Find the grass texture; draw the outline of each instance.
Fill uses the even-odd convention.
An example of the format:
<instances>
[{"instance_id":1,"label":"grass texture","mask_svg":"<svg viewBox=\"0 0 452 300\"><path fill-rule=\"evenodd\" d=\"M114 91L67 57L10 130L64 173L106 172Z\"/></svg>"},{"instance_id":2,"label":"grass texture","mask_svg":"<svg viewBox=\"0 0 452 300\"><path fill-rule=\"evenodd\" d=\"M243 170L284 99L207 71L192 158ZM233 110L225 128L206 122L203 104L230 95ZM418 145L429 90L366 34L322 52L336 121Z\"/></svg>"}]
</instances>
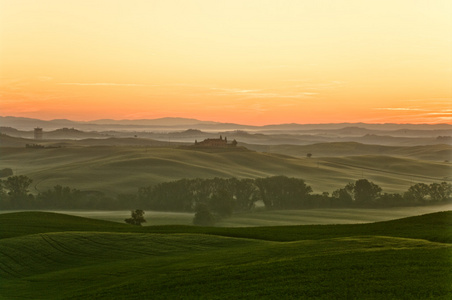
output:
<instances>
[{"instance_id":1,"label":"grass texture","mask_svg":"<svg viewBox=\"0 0 452 300\"><path fill-rule=\"evenodd\" d=\"M34 212L0 214L0 299L254 299L259 298L276 299L447 299L451 298L452 211L376 223L347 225L282 226L246 228L206 228L187 226L156 226L142 227L52 213Z\"/></svg>"}]
</instances>

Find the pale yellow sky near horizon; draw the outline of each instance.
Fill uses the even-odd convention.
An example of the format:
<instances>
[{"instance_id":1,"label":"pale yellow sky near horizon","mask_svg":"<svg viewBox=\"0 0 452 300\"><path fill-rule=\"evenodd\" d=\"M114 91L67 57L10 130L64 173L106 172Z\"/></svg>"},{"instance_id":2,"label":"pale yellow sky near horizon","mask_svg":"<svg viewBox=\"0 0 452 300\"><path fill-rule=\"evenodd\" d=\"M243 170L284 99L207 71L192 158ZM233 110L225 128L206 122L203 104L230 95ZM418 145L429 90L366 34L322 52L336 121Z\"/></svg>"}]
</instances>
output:
<instances>
[{"instance_id":1,"label":"pale yellow sky near horizon","mask_svg":"<svg viewBox=\"0 0 452 300\"><path fill-rule=\"evenodd\" d=\"M285 1L251 0L210 1L206 0L178 1L111 1L0 0L0 114L47 119L62 118L89 120L105 118L125 119L169 117L187 117L207 120L248 124L365 122L374 123L452 123L452 1L394 1L325 1Z\"/></svg>"}]
</instances>

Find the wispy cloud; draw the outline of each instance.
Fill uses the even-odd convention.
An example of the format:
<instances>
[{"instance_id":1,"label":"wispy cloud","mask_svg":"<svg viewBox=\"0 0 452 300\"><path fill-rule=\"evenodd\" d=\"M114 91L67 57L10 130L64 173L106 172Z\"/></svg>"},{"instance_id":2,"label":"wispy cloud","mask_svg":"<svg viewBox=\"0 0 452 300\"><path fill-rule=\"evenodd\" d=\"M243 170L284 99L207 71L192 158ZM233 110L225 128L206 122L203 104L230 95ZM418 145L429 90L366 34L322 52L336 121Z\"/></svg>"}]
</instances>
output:
<instances>
[{"instance_id":1,"label":"wispy cloud","mask_svg":"<svg viewBox=\"0 0 452 300\"><path fill-rule=\"evenodd\" d=\"M424 98L404 99L402 104L394 107L386 107L372 108L375 110L382 110L390 112L391 111L396 113L403 114L403 118L410 121L415 122L423 122L434 123L448 121L452 116L452 98L448 97L426 97Z\"/></svg>"},{"instance_id":2,"label":"wispy cloud","mask_svg":"<svg viewBox=\"0 0 452 300\"><path fill-rule=\"evenodd\" d=\"M123 83L101 82L95 83L73 82L64 82L57 85L86 86L113 87L159 87L163 88L182 87L187 89L185 96L193 96L210 94L213 96L234 96L236 100L245 99L254 99L275 98L298 99L314 97L320 93L307 89L300 91L290 91L286 89L281 90L275 89L246 89L240 88L218 87L213 87L183 83L178 83L159 85L155 85L131 83Z\"/></svg>"},{"instance_id":3,"label":"wispy cloud","mask_svg":"<svg viewBox=\"0 0 452 300\"><path fill-rule=\"evenodd\" d=\"M153 86L158 86L156 85L147 85L143 84L127 83L82 83L73 82L69 83L57 83L60 85L65 85L84 86L117 86L134 87Z\"/></svg>"},{"instance_id":4,"label":"wispy cloud","mask_svg":"<svg viewBox=\"0 0 452 300\"><path fill-rule=\"evenodd\" d=\"M313 82L312 80L308 79L292 79L290 80L283 80L283 82L288 82L299 83L295 86L297 87L312 88L320 89L329 88L333 88L342 86L346 84L346 82L338 80L329 81L325 82Z\"/></svg>"},{"instance_id":5,"label":"wispy cloud","mask_svg":"<svg viewBox=\"0 0 452 300\"><path fill-rule=\"evenodd\" d=\"M249 95L262 92L261 91L261 90L246 89L228 88L210 88L211 92L212 90L215 95L225 96L236 95Z\"/></svg>"},{"instance_id":6,"label":"wispy cloud","mask_svg":"<svg viewBox=\"0 0 452 300\"><path fill-rule=\"evenodd\" d=\"M425 98L413 99L407 99L402 101L413 102L417 102L434 101L442 101L447 102L452 101L452 98L444 97L433 97L429 98Z\"/></svg>"},{"instance_id":7,"label":"wispy cloud","mask_svg":"<svg viewBox=\"0 0 452 300\"><path fill-rule=\"evenodd\" d=\"M230 93L243 93L254 92L258 92L261 90L245 89L227 88L220 88L212 87L214 88L210 88L210 90L222 91Z\"/></svg>"},{"instance_id":8,"label":"wispy cloud","mask_svg":"<svg viewBox=\"0 0 452 300\"><path fill-rule=\"evenodd\" d=\"M445 97L436 97L438 98L433 97L431 98L414 99L410 99L402 100L409 103L419 104L423 104L427 103L429 105L443 105L448 107L452 107L452 98Z\"/></svg>"},{"instance_id":9,"label":"wispy cloud","mask_svg":"<svg viewBox=\"0 0 452 300\"><path fill-rule=\"evenodd\" d=\"M419 105L412 107L394 107L374 108L374 110L382 110L398 112L401 116L403 113L403 118L406 122L421 123L430 123L432 124L446 122L450 122L452 119L452 109L448 108L442 109L441 108L437 109L433 107L427 106L425 103L415 103ZM374 120L366 120L373 122L394 122L394 115L391 116L383 116L378 118ZM420 106L421 104L425 104L425 107ZM419 99L414 102L421 102ZM428 104L432 104L429 101Z\"/></svg>"},{"instance_id":10,"label":"wispy cloud","mask_svg":"<svg viewBox=\"0 0 452 300\"><path fill-rule=\"evenodd\" d=\"M452 119L452 117L439 117L436 119L443 121L451 121Z\"/></svg>"},{"instance_id":11,"label":"wispy cloud","mask_svg":"<svg viewBox=\"0 0 452 300\"><path fill-rule=\"evenodd\" d=\"M439 112L435 112L427 113L427 115L452 115L452 112L450 111L441 111Z\"/></svg>"},{"instance_id":12,"label":"wispy cloud","mask_svg":"<svg viewBox=\"0 0 452 300\"><path fill-rule=\"evenodd\" d=\"M314 96L319 93L311 92L285 93L261 90L246 89L226 88L211 88L209 89L216 92L213 93L217 96L240 96L245 99L256 98L305 98Z\"/></svg>"},{"instance_id":13,"label":"wispy cloud","mask_svg":"<svg viewBox=\"0 0 452 300\"><path fill-rule=\"evenodd\" d=\"M406 108L400 107L394 108L389 107L385 108L373 108L376 110L382 110L399 111L429 111L424 109L418 108Z\"/></svg>"}]
</instances>

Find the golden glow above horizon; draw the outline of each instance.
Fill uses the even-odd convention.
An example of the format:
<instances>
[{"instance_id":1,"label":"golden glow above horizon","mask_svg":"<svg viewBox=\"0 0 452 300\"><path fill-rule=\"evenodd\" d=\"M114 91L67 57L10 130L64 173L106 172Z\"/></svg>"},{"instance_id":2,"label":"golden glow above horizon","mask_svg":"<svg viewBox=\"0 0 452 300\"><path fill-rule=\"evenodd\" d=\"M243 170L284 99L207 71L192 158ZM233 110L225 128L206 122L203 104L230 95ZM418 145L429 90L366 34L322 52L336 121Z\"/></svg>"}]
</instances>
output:
<instances>
[{"instance_id":1,"label":"golden glow above horizon","mask_svg":"<svg viewBox=\"0 0 452 300\"><path fill-rule=\"evenodd\" d=\"M209 0L116 1L0 0L0 114L47 119L62 118L89 120L105 118L122 119L173 117L187 117L207 120L248 124L365 122L372 123L452 123L452 1L426 0L373 1L351 0L290 1L248 0L213 1Z\"/></svg>"}]
</instances>

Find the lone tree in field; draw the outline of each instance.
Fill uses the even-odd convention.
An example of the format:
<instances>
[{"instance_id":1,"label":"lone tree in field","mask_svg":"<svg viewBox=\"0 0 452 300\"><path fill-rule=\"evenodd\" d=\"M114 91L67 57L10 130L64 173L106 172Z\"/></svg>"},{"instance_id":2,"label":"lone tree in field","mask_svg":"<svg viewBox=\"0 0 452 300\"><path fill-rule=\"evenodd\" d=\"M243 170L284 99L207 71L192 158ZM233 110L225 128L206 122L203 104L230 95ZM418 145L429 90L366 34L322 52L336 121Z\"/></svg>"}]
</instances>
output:
<instances>
[{"instance_id":1,"label":"lone tree in field","mask_svg":"<svg viewBox=\"0 0 452 300\"><path fill-rule=\"evenodd\" d=\"M144 211L140 209L135 209L137 210L131 211L131 218L125 219L125 222L129 224L140 226L141 226L141 224L146 222L145 218L144 220L144 216L145 212Z\"/></svg>"}]
</instances>

